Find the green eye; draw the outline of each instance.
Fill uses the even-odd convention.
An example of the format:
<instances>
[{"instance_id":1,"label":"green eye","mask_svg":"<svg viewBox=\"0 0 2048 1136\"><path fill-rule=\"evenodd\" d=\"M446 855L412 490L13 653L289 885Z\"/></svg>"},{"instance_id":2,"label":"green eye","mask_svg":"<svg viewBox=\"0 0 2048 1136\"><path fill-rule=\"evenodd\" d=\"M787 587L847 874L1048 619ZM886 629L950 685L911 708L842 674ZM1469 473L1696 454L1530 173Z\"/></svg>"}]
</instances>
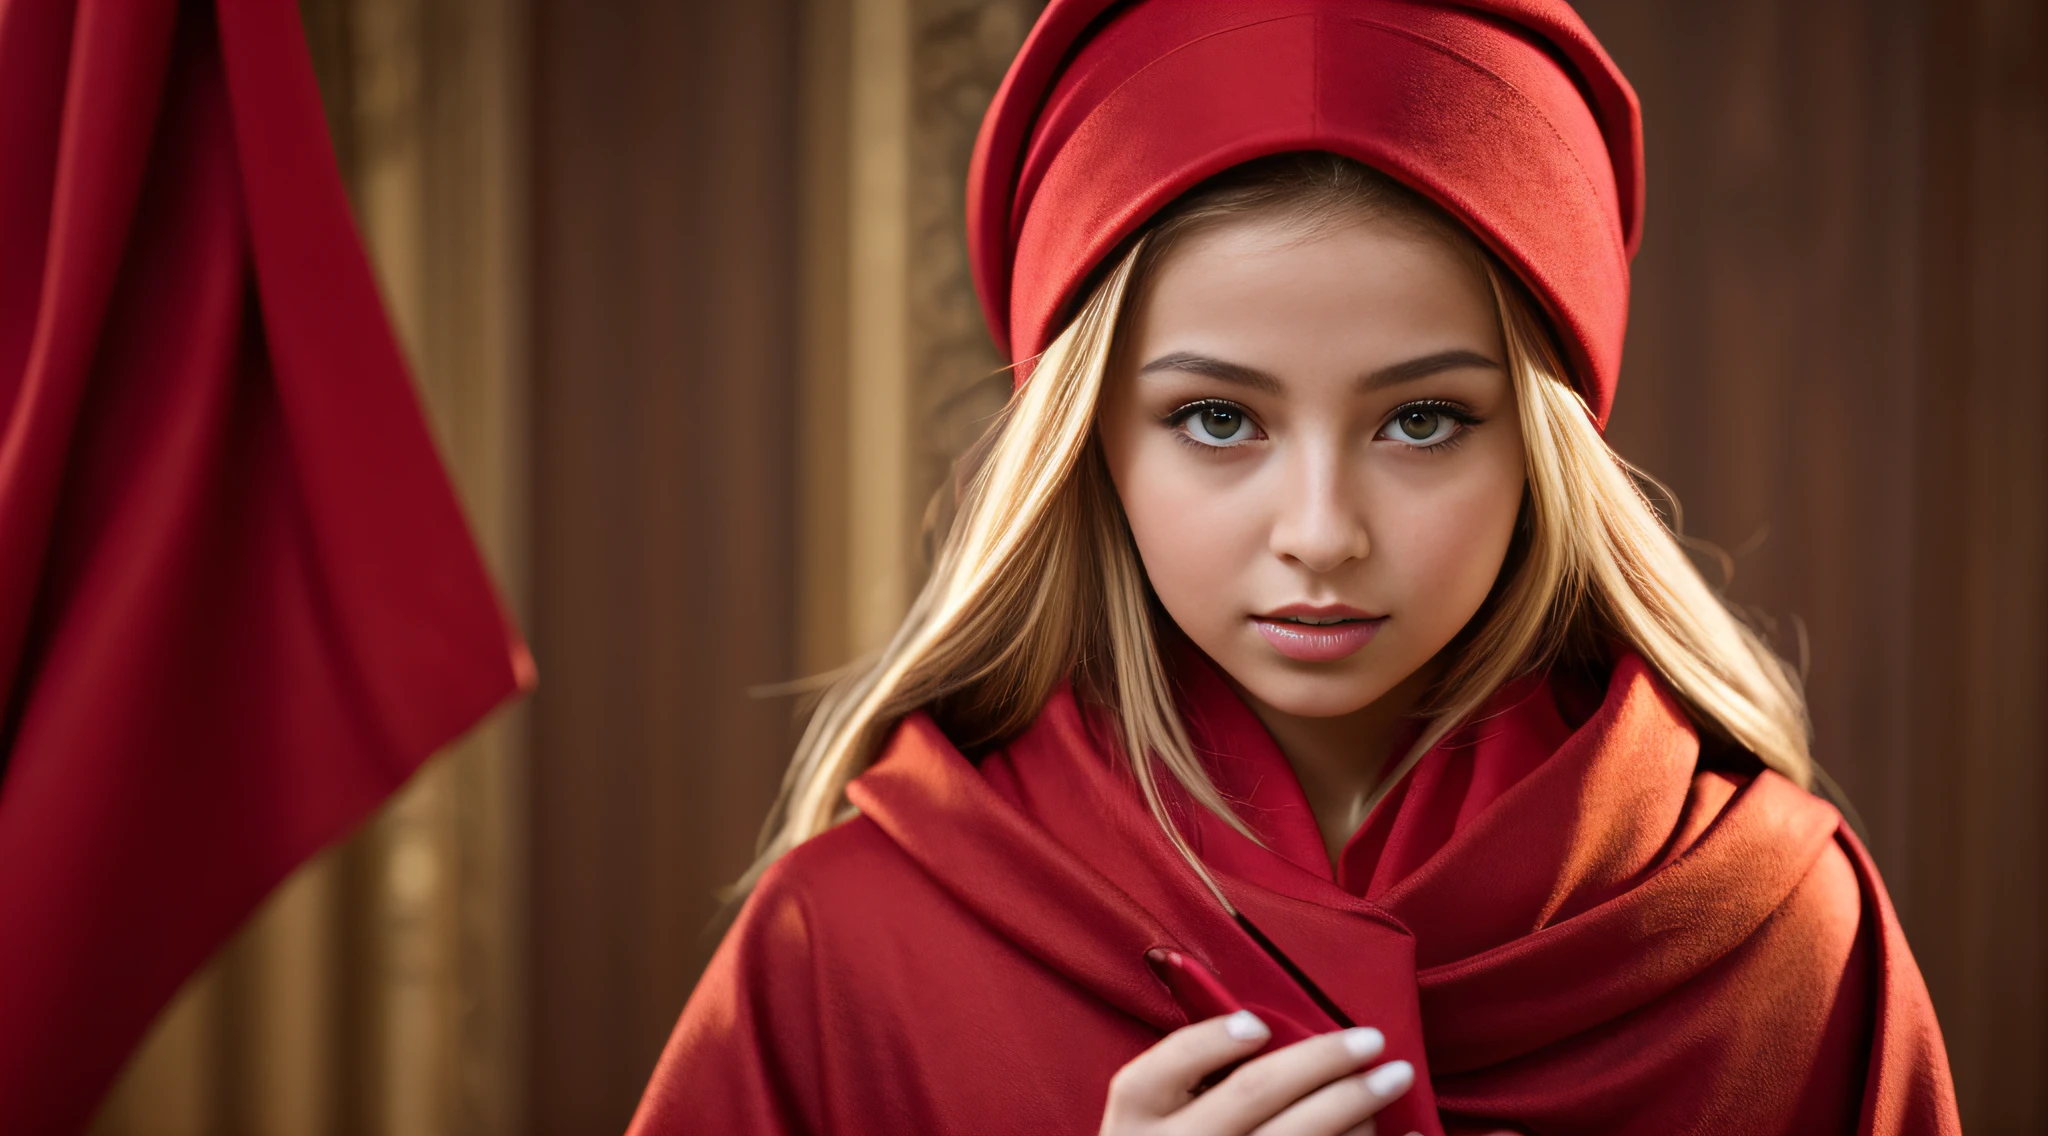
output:
<instances>
[{"instance_id":1,"label":"green eye","mask_svg":"<svg viewBox=\"0 0 2048 1136\"><path fill-rule=\"evenodd\" d=\"M1434 411L1417 408L1406 411L1397 419L1401 431L1410 441L1427 441L1441 428L1444 416Z\"/></svg>"},{"instance_id":2,"label":"green eye","mask_svg":"<svg viewBox=\"0 0 2048 1136\"><path fill-rule=\"evenodd\" d=\"M1209 407L1203 409L1197 417L1203 431L1216 440L1230 440L1241 430L1244 416L1233 410L1220 407Z\"/></svg>"},{"instance_id":3,"label":"green eye","mask_svg":"<svg viewBox=\"0 0 2048 1136\"><path fill-rule=\"evenodd\" d=\"M1469 414L1454 406L1429 402L1421 402L1398 408L1378 433L1379 438L1417 449L1434 449L1457 438L1465 428L1475 421Z\"/></svg>"},{"instance_id":4,"label":"green eye","mask_svg":"<svg viewBox=\"0 0 2048 1136\"><path fill-rule=\"evenodd\" d=\"M1190 441L1208 447L1227 447L1254 440L1262 436L1244 408L1228 402L1208 401L1181 407L1168 420L1169 426Z\"/></svg>"}]
</instances>

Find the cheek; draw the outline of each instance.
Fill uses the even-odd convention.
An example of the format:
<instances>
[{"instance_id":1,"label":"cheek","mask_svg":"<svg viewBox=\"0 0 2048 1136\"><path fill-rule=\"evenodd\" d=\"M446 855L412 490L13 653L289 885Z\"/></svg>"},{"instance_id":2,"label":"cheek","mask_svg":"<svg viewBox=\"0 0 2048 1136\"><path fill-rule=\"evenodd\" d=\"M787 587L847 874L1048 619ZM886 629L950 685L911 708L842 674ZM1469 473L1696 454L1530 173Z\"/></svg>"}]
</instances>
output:
<instances>
[{"instance_id":1,"label":"cheek","mask_svg":"<svg viewBox=\"0 0 2048 1136\"><path fill-rule=\"evenodd\" d=\"M1381 578L1401 594L1390 598L1410 615L1409 623L1447 641L1477 610L1495 583L1513 533L1524 491L1519 456L1504 454L1492 461L1476 465L1463 476L1423 486L1385 485L1371 508L1374 557L1380 561Z\"/></svg>"},{"instance_id":2,"label":"cheek","mask_svg":"<svg viewBox=\"0 0 2048 1136\"><path fill-rule=\"evenodd\" d=\"M1244 485L1162 430L1150 430L1146 436L1108 440L1105 449L1118 494L1149 581L1170 616L1193 635L1204 617L1230 622L1236 619L1232 599L1264 544L1258 510L1246 506Z\"/></svg>"}]
</instances>

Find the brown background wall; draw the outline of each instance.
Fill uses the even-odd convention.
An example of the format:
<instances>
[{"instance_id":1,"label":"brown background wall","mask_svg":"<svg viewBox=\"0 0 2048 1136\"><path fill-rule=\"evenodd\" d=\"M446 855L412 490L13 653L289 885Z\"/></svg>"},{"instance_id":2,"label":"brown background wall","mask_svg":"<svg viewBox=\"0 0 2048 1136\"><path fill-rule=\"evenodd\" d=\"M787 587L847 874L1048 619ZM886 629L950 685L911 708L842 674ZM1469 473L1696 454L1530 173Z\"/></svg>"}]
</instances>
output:
<instances>
[{"instance_id":1,"label":"brown background wall","mask_svg":"<svg viewBox=\"0 0 2048 1136\"><path fill-rule=\"evenodd\" d=\"M1807 652L1819 756L1857 803L1943 1021L1967 1124L1974 1133L2048 1130L2048 853L2039 834L2048 799L2041 758L2048 690L2048 442L2048 11L2020 0L1667 3L1585 0L1578 7L1639 89L1646 110L1650 206L1613 441L1677 491L1689 532L1734 553L1733 597L1777 621L1782 649Z\"/></svg>"},{"instance_id":2,"label":"brown background wall","mask_svg":"<svg viewBox=\"0 0 2048 1136\"><path fill-rule=\"evenodd\" d=\"M1041 0L301 0L335 131L372 250L466 501L528 630L543 676L534 701L432 766L364 833L303 871L167 1015L99 1124L101 1133L551 1134L619 1131L712 945L713 890L742 870L794 737L789 703L747 691L843 661L887 627L913 576L918 507L1003 389L967 288L959 206L972 129ZM2048 0L1581 0L1579 8L1642 93L1649 149L1649 213L1613 441L1677 492L1687 532L1726 551L1733 598L1774 623L1783 649L1807 659L1820 756L1857 802L1941 1014L1970 1132L2048 1132L2048 780L2041 772L2048 656Z\"/></svg>"},{"instance_id":3,"label":"brown background wall","mask_svg":"<svg viewBox=\"0 0 2048 1136\"><path fill-rule=\"evenodd\" d=\"M532 645L547 677L533 704L530 1115L536 1133L619 1131L713 941L704 934L713 891L743 870L791 740L787 705L748 698L747 687L794 676L795 550L797 97L795 4L781 0L688 4L643 1L540 4L535 14L533 189L534 540Z\"/></svg>"}]
</instances>

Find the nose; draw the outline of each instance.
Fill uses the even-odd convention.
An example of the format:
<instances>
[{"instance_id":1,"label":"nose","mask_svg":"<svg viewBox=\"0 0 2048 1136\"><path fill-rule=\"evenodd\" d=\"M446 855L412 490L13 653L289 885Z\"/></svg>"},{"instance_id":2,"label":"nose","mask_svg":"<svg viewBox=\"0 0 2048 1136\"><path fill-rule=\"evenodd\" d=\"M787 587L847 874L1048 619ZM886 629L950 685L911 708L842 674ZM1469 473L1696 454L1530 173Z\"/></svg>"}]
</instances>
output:
<instances>
[{"instance_id":1,"label":"nose","mask_svg":"<svg viewBox=\"0 0 2048 1136\"><path fill-rule=\"evenodd\" d=\"M1328 573L1351 561L1362 559L1370 552L1370 540L1351 487L1342 444L1334 443L1302 445L1289 457L1270 537L1271 552L1314 573Z\"/></svg>"}]
</instances>

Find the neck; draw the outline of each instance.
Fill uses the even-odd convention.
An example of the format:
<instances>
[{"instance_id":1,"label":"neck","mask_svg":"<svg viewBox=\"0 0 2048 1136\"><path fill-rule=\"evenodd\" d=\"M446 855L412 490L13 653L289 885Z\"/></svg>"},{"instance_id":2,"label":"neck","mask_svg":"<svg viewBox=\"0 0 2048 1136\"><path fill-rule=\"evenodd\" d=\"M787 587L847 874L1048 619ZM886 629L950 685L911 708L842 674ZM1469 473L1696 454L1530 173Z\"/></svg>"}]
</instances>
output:
<instances>
[{"instance_id":1,"label":"neck","mask_svg":"<svg viewBox=\"0 0 2048 1136\"><path fill-rule=\"evenodd\" d=\"M1393 752L1405 725L1436 676L1436 666L1423 667L1370 704L1348 714L1332 717L1306 717L1273 709L1240 687L1239 693L1267 729L1297 775L1334 869L1346 844L1365 819L1367 805L1389 767L1402 756Z\"/></svg>"}]
</instances>

